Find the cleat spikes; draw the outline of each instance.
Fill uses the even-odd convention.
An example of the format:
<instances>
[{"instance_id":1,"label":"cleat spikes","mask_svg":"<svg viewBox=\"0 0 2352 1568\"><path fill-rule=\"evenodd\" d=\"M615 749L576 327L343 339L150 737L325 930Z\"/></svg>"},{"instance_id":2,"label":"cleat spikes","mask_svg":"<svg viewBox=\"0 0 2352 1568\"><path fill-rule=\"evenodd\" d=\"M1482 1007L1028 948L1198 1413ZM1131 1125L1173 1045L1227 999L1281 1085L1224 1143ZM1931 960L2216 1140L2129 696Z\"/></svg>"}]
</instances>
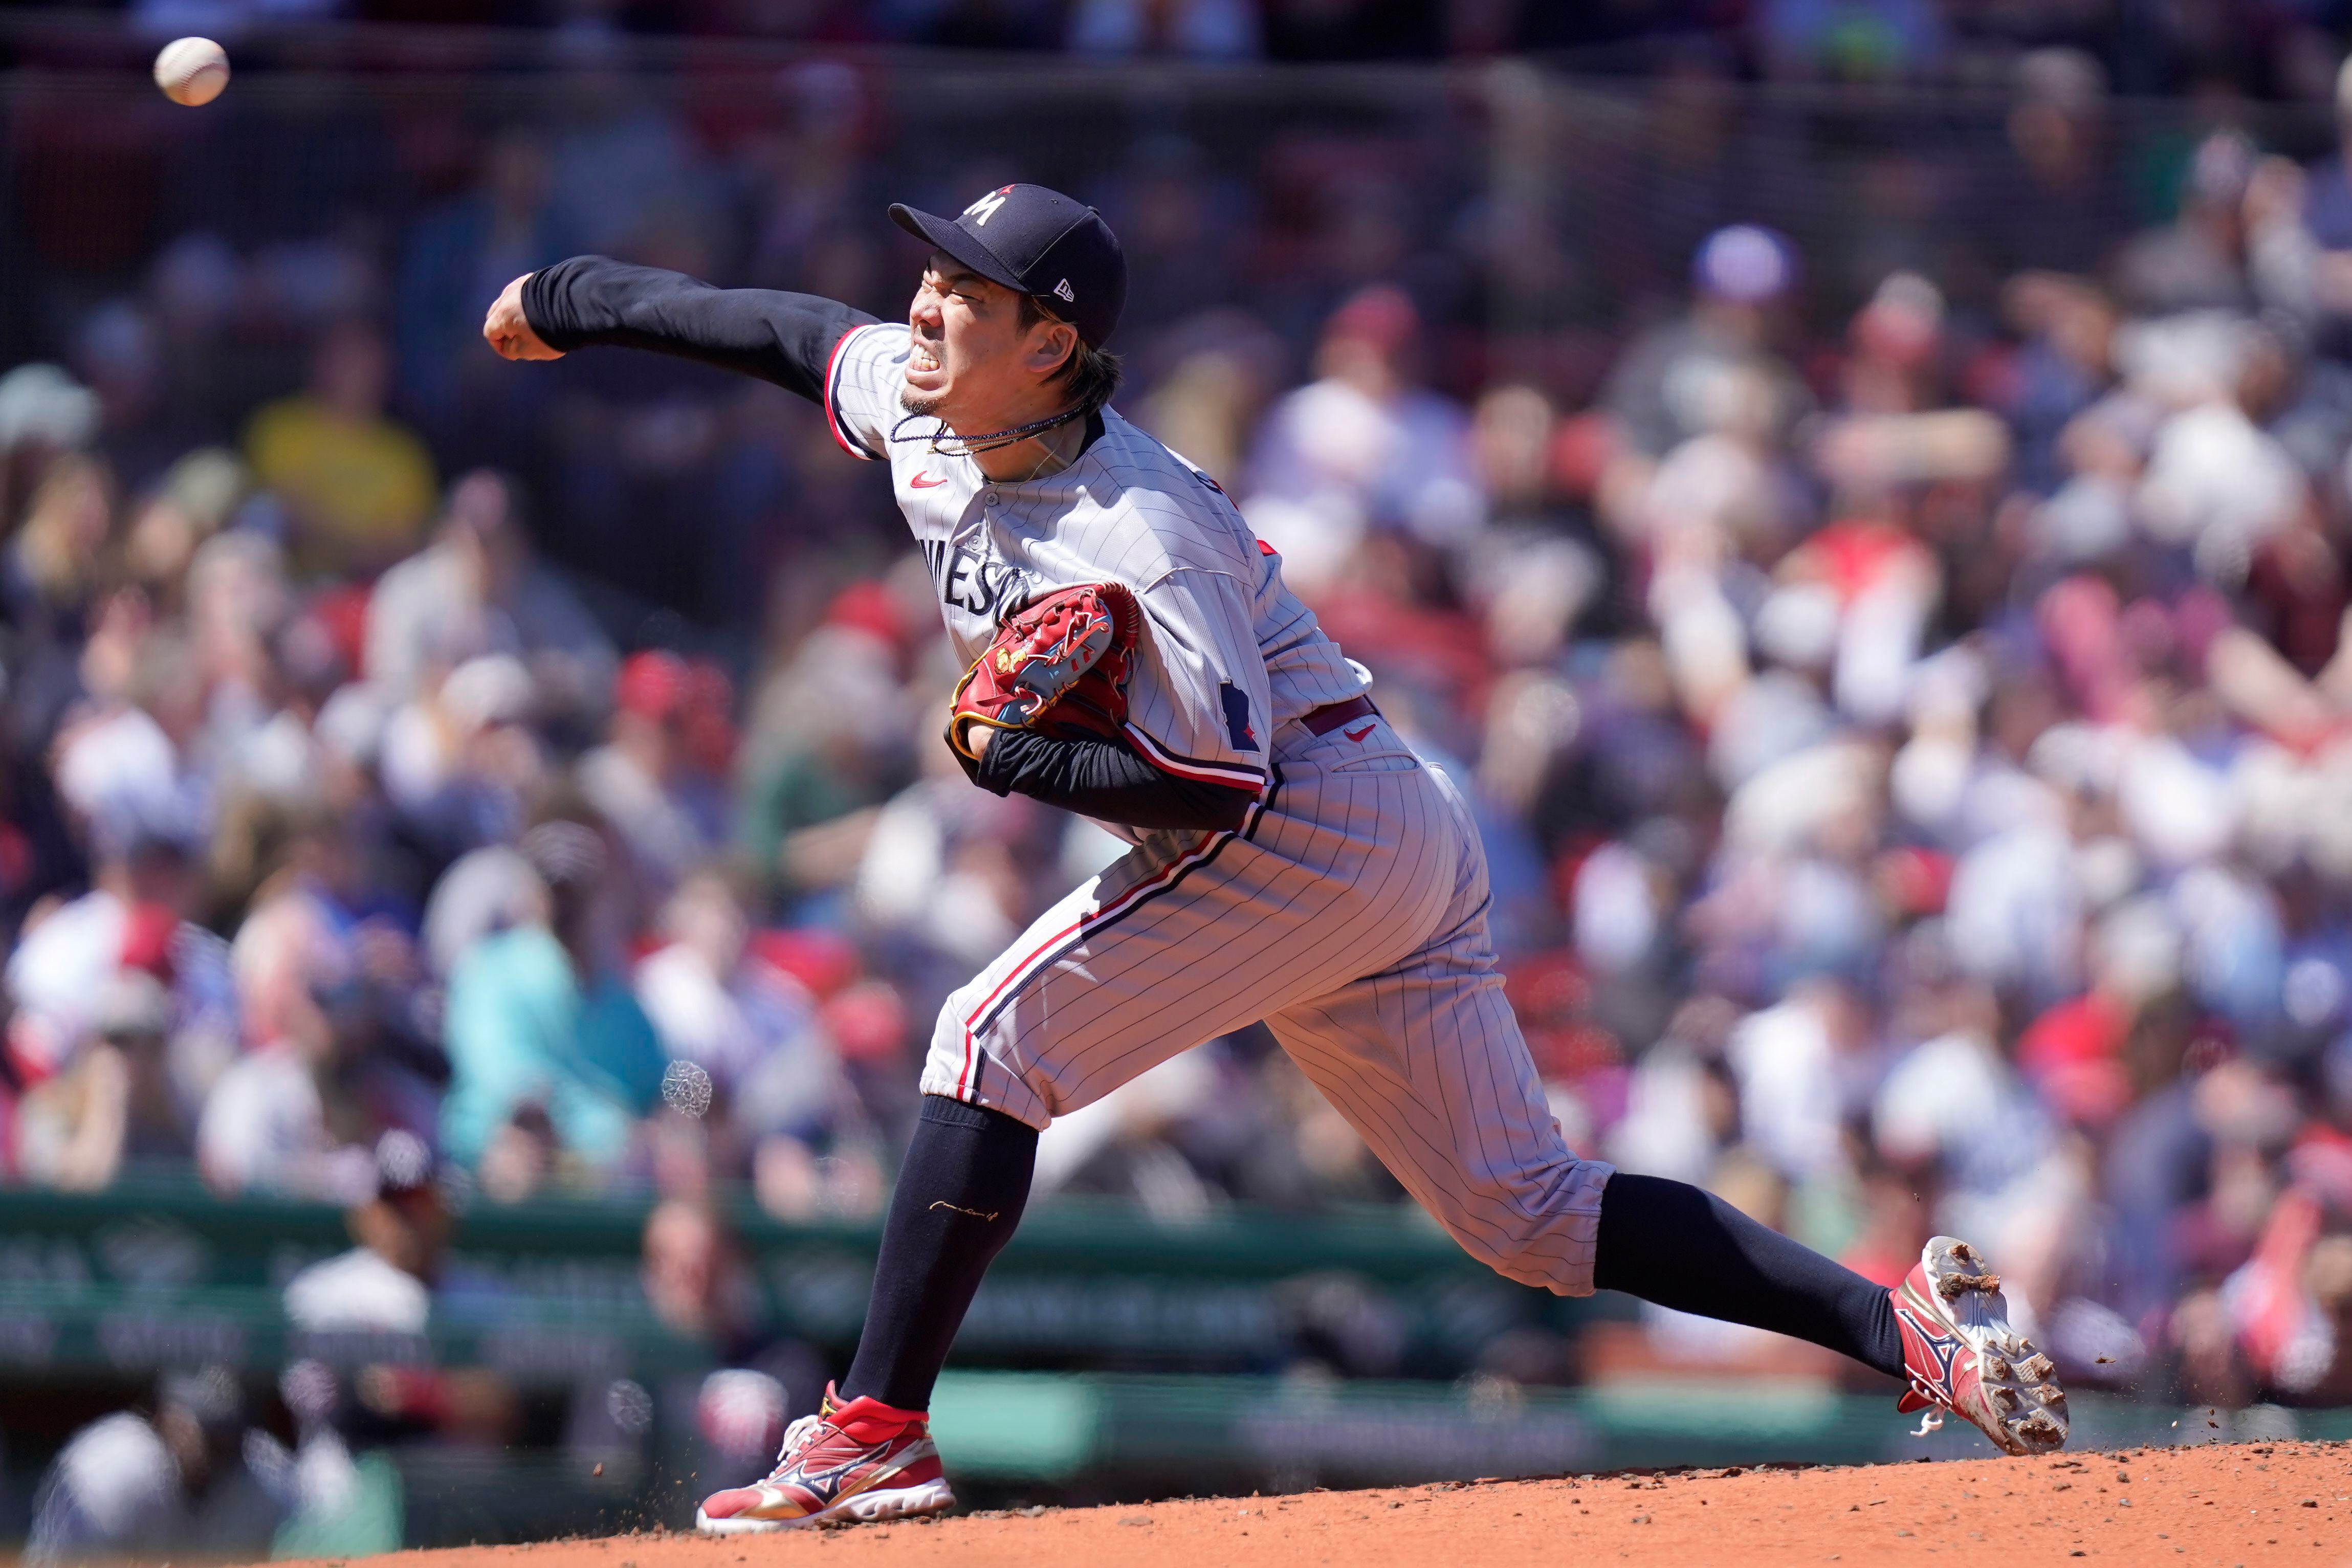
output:
<instances>
[{"instance_id":1,"label":"cleat spikes","mask_svg":"<svg viewBox=\"0 0 2352 1568\"><path fill-rule=\"evenodd\" d=\"M2000 1289L2000 1279L1998 1274L1986 1272L1973 1274L1958 1273L1940 1275L1936 1281L1937 1291L1948 1301L1956 1300L1964 1293L1974 1291L1996 1294Z\"/></svg>"},{"instance_id":2,"label":"cleat spikes","mask_svg":"<svg viewBox=\"0 0 2352 1568\"><path fill-rule=\"evenodd\" d=\"M1903 1337L1908 1388L1898 1404L1899 1411L1957 1414L1977 1427L2000 1450L2018 1457L2063 1448L2069 1433L2066 1407L2052 1361L2015 1331L2000 1281L1979 1250L1954 1238L1938 1236L1925 1246L1919 1262L1891 1293L1895 1317ZM1934 1424L1923 1416L1922 1431Z\"/></svg>"},{"instance_id":3,"label":"cleat spikes","mask_svg":"<svg viewBox=\"0 0 2352 1568\"><path fill-rule=\"evenodd\" d=\"M2063 1441L2065 1431L2045 1413L2036 1413L2017 1423L2014 1429L2017 1436L2032 1443L2054 1445Z\"/></svg>"}]
</instances>

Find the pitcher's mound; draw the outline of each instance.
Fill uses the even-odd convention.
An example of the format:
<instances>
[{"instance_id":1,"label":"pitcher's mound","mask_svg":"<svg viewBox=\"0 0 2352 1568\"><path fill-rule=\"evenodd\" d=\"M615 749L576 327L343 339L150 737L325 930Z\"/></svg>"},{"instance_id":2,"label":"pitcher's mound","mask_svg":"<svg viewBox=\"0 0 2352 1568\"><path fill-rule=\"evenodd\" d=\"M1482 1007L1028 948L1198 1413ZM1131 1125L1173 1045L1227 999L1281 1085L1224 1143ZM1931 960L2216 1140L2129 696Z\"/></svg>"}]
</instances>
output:
<instances>
[{"instance_id":1,"label":"pitcher's mound","mask_svg":"<svg viewBox=\"0 0 2352 1568\"><path fill-rule=\"evenodd\" d=\"M1721 1564L1918 1563L1927 1554L2011 1567L2076 1563L2352 1565L2352 1444L2284 1442L1835 1469L1705 1471L1484 1483L1015 1512L722 1539L646 1534L517 1547L410 1553L374 1561L383 1568L733 1568L734 1563L841 1568L927 1563L962 1568L1222 1568L1225 1563L1362 1568L1469 1563L1486 1568L1606 1568L1622 1563L1695 1568Z\"/></svg>"}]
</instances>

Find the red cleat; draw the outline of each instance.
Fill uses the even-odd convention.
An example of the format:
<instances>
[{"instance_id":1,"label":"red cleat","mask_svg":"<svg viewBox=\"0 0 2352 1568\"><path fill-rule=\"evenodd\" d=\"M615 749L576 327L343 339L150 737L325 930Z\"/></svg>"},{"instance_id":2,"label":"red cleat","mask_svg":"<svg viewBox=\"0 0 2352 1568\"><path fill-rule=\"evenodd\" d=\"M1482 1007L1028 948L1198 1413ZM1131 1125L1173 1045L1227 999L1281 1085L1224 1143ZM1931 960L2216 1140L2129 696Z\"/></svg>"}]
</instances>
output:
<instances>
[{"instance_id":1,"label":"red cleat","mask_svg":"<svg viewBox=\"0 0 2352 1568\"><path fill-rule=\"evenodd\" d=\"M1937 1236L1924 1248L1921 1261L1890 1294L1902 1338L1909 1386L1897 1404L1901 1413L1927 1410L1917 1436L1941 1426L1941 1410L1951 1410L1979 1428L2008 1454L2024 1456L2059 1449L2068 1436L2067 1407L2052 1363L2010 1326L1998 1276L1985 1270L1981 1256L1966 1242Z\"/></svg>"},{"instance_id":2,"label":"red cleat","mask_svg":"<svg viewBox=\"0 0 2352 1568\"><path fill-rule=\"evenodd\" d=\"M698 1529L714 1534L772 1531L835 1520L870 1521L935 1512L954 1504L924 1413L898 1410L865 1396L839 1405L829 1385L819 1412L801 1418L788 1427L775 1469L761 1482L712 1494L698 1511Z\"/></svg>"}]
</instances>

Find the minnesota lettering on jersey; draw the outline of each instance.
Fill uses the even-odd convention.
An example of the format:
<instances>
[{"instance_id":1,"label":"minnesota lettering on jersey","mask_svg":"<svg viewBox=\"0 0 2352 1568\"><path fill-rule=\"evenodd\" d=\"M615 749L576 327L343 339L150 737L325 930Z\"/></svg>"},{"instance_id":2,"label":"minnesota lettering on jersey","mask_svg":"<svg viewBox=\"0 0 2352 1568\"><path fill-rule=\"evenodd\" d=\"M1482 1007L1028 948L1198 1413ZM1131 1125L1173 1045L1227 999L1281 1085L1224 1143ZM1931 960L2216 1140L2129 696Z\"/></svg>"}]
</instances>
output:
<instances>
[{"instance_id":1,"label":"minnesota lettering on jersey","mask_svg":"<svg viewBox=\"0 0 2352 1568\"><path fill-rule=\"evenodd\" d=\"M1031 573L972 551L962 544L926 538L919 542L943 604L984 620L998 619L1021 604L1031 595Z\"/></svg>"}]
</instances>

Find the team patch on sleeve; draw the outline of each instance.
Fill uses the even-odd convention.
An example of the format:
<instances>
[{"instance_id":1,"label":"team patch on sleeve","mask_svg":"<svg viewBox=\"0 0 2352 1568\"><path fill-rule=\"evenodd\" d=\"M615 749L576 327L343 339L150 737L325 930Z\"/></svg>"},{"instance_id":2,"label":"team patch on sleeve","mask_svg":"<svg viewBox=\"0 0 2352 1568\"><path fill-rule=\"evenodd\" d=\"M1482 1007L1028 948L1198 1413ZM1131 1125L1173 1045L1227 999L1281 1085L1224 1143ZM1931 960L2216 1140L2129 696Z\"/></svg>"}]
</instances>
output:
<instances>
[{"instance_id":1,"label":"team patch on sleeve","mask_svg":"<svg viewBox=\"0 0 2352 1568\"><path fill-rule=\"evenodd\" d=\"M1230 744L1235 751L1260 751L1262 747L1252 723L1247 695L1230 681L1220 682L1219 694Z\"/></svg>"}]
</instances>

